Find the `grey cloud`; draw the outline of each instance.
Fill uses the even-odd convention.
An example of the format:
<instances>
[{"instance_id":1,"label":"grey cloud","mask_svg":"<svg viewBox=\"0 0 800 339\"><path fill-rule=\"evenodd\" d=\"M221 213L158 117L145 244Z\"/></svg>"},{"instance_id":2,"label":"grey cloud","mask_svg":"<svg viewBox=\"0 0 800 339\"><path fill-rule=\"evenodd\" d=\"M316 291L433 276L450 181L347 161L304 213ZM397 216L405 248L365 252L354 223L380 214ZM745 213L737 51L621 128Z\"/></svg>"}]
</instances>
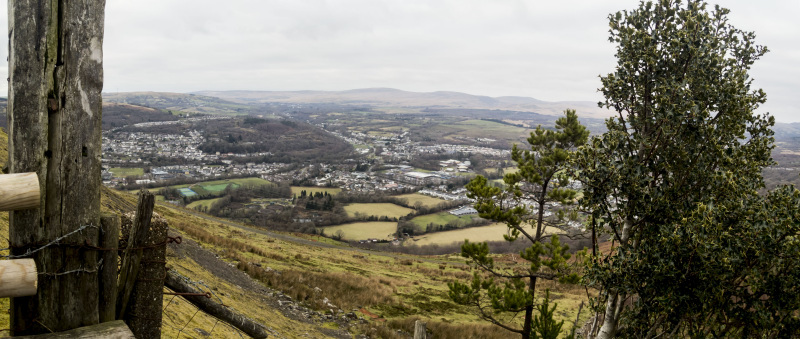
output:
<instances>
[{"instance_id":1,"label":"grey cloud","mask_svg":"<svg viewBox=\"0 0 800 339\"><path fill-rule=\"evenodd\" d=\"M614 46L608 43L607 14L620 10L635 8L637 0L594 1L584 0L554 2L519 0L478 1L466 0L406 0L402 1L354 0L270 0L266 1L168 0L112 0L107 2L105 47L106 91L177 91L250 89L255 90L339 90L370 87L391 87L413 91L447 90L494 96L528 96L543 100L600 100L598 75L610 72L614 66ZM732 10L731 23L743 29L756 31L759 43L767 44L772 51L752 71L756 87L763 87L770 97L765 107L781 121L799 121L797 92L800 88L800 71L795 65L800 49L795 43L800 30L791 14L799 11L800 3L790 0L757 3L738 0L723 3ZM0 16L4 20L6 6L2 6Z\"/></svg>"}]
</instances>

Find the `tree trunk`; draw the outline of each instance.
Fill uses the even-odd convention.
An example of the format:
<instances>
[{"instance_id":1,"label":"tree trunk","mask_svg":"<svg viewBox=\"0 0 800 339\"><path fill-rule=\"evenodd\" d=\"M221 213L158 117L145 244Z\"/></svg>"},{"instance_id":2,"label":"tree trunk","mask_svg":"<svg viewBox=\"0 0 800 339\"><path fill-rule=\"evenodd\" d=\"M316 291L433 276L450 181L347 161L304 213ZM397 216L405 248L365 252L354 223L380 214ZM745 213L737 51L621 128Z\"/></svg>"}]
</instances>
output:
<instances>
[{"instance_id":1,"label":"tree trunk","mask_svg":"<svg viewBox=\"0 0 800 339\"><path fill-rule=\"evenodd\" d=\"M527 339L531 336L533 316L533 304L526 306L525 311L525 316L523 325L523 329L521 334L523 339ZM530 277L529 284L529 291L531 294L532 302L535 302L535 292L537 280L537 277L533 276L535 277Z\"/></svg>"},{"instance_id":2,"label":"tree trunk","mask_svg":"<svg viewBox=\"0 0 800 339\"><path fill-rule=\"evenodd\" d=\"M618 293L613 293L609 291L609 296L607 302L603 325L600 329L597 338L600 339L605 339L614 337L617 329L618 319L622 309L624 297ZM633 223L632 219L626 219L623 224L623 229L620 238L620 246L629 246L628 241L631 235Z\"/></svg>"},{"instance_id":3,"label":"tree trunk","mask_svg":"<svg viewBox=\"0 0 800 339\"><path fill-rule=\"evenodd\" d=\"M97 252L84 246L97 246L100 208L101 132L102 51L104 12L104 0L71 1L55 0L9 0L9 88L7 109L9 125L9 168L11 173L36 172L40 185L40 208L10 212L9 242L14 255L23 255L28 251L50 245L32 255L39 269L38 295L30 297L13 298L11 302L11 327L14 335L63 331L99 323L98 302ZM54 240L78 229L82 230L54 244L49 244Z\"/></svg>"},{"instance_id":4,"label":"tree trunk","mask_svg":"<svg viewBox=\"0 0 800 339\"><path fill-rule=\"evenodd\" d=\"M607 302L605 315L603 325L602 325L596 338L599 339L609 339L614 337L616 333L619 314L622 302L621 295L614 293L609 295Z\"/></svg>"}]
</instances>

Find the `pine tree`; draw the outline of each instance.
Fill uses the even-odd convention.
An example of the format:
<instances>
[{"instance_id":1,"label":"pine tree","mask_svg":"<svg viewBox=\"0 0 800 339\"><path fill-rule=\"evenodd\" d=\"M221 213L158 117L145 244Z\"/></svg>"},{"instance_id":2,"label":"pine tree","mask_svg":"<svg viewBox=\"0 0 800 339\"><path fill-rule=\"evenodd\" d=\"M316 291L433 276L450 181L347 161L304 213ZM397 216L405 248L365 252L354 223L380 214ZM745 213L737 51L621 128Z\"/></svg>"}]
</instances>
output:
<instances>
[{"instance_id":1,"label":"pine tree","mask_svg":"<svg viewBox=\"0 0 800 339\"><path fill-rule=\"evenodd\" d=\"M557 119L555 131L538 126L527 139L531 150L521 150L515 144L512 149L512 160L516 162L519 171L504 175L505 188L490 186L486 178L480 175L467 184L468 196L476 200L475 207L481 217L506 223L508 228L507 241L515 241L519 238L532 244L520 253L520 257L531 263L521 271L497 267L489 253L488 244L465 241L461 248L463 257L469 258L472 266L484 272L475 271L470 283L453 282L448 284L450 298L459 304L475 306L480 317L527 339L533 335L536 284L538 279L556 280L566 283L577 283L578 275L569 272L567 261L572 257L567 252L568 246L561 244L557 235L546 235L544 222L545 204L549 202L570 203L576 198L576 191L566 188L569 181L570 158L575 148L585 143L589 133L579 122L575 110L567 110L564 117ZM522 329L506 323L495 315L499 312L525 312ZM527 201L533 201L535 206L528 206Z\"/></svg>"}]
</instances>

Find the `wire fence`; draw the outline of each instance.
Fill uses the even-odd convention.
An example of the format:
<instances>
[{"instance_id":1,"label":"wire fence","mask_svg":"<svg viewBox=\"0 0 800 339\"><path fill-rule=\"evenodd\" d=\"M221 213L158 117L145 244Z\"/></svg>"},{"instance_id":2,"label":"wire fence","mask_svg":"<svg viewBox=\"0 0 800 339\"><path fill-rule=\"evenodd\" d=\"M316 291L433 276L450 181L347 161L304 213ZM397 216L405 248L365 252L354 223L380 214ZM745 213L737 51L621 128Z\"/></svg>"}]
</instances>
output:
<instances>
[{"instance_id":1,"label":"wire fence","mask_svg":"<svg viewBox=\"0 0 800 339\"><path fill-rule=\"evenodd\" d=\"M186 338L204 338L211 337L228 338L237 336L243 339L249 336L234 326L212 315L205 312L188 300L187 296L202 296L213 299L221 304L225 305L223 300L209 285L202 281L194 281L184 276L179 275L181 279L199 291L199 293L179 293L164 286L162 291L164 295L161 320L162 332L162 337ZM54 247L80 247L88 250L103 251L117 251L121 248L126 248L126 239L122 238L119 248L101 248L84 243L78 244L69 243L65 241L70 237L91 228L100 228L93 225L83 225L76 229L47 243L30 246L24 253L14 255L10 254L12 247L0 248L0 260L28 258L47 248ZM101 258L93 267L82 267L60 272L39 272L39 276L57 276L69 274L96 273L104 266ZM181 237L167 237L164 242L142 247L142 249L149 249L169 243L181 244ZM8 323L10 317L7 312L0 312L0 322ZM10 334L12 328L0 328L0 334ZM7 244L11 243L7 237L0 235L0 240ZM8 299L0 301L0 305L8 306ZM119 267L119 262L115 263Z\"/></svg>"},{"instance_id":2,"label":"wire fence","mask_svg":"<svg viewBox=\"0 0 800 339\"><path fill-rule=\"evenodd\" d=\"M162 310L162 337L165 337L163 328L167 327L176 332L174 337L198 338L192 334L192 329L202 337L213 337L216 329L219 337L226 338L235 333L241 338L249 337L239 329L203 311L188 300L184 296L201 296L209 298L216 299L220 304L225 305L222 299L213 290L213 289L202 281L194 281L184 276L180 276L180 278L197 289L199 293L177 293L164 286L164 295L170 295L170 299L164 298L164 306ZM185 312L185 309L177 310L184 304L191 305L189 320L179 320L180 312ZM220 324L233 332L223 333L218 329ZM182 304L176 303L176 298L179 300L183 299ZM198 319L198 315L204 319ZM194 322L193 328L189 329ZM204 327L209 329L201 329Z\"/></svg>"}]
</instances>

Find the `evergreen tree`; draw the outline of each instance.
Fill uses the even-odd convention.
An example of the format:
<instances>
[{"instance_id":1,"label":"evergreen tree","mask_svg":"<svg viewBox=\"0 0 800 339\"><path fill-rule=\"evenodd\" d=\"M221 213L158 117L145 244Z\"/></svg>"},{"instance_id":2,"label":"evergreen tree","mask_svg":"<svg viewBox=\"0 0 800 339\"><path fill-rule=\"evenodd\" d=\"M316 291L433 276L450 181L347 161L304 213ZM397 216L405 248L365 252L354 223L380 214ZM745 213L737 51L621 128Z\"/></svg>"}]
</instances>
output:
<instances>
[{"instance_id":1,"label":"evergreen tree","mask_svg":"<svg viewBox=\"0 0 800 339\"><path fill-rule=\"evenodd\" d=\"M588 130L580 124L574 110L567 110L564 117L557 119L555 131L538 126L527 140L531 150L521 150L515 144L512 149L512 157L520 171L504 175L505 188L490 186L486 177L478 176L466 186L470 198L476 199L475 207L481 217L506 223L508 227L507 241L514 241L520 238L532 244L520 253L520 257L531 263L522 270L498 268L490 256L487 243L471 243L467 240L462 246L462 256L470 259L471 265L485 272L481 275L477 269L470 283L453 282L448 284L450 298L459 304L475 306L481 318L526 338L531 338L534 332L533 325L537 279L558 280L562 282L578 282L577 274L569 273L567 262L572 255L566 253L568 246L561 244L557 235L545 235L544 215L546 202L572 203L577 192L566 188L569 179L570 157L576 147L584 144L588 136ZM500 312L525 312L522 329L503 322L502 318L497 316ZM528 206L528 201L533 201L535 206Z\"/></svg>"},{"instance_id":2,"label":"evergreen tree","mask_svg":"<svg viewBox=\"0 0 800 339\"><path fill-rule=\"evenodd\" d=\"M768 49L754 44L754 33L737 29L727 22L728 10L718 6L709 11L703 1L664 0L655 4L643 1L636 10L610 15L610 41L617 43L617 65L615 71L601 78L605 106L618 114L606 122L608 131L580 150L577 157L584 186L583 206L592 211L594 231L610 234L615 248L592 261L585 274L585 282L602 290L596 305L604 320L597 337L766 337L797 336L800 325L800 267L798 263L798 192L787 187L762 197L756 192L764 186L760 171L771 163L773 117L753 113L767 99L763 91L752 88L747 71Z\"/></svg>"}]
</instances>

